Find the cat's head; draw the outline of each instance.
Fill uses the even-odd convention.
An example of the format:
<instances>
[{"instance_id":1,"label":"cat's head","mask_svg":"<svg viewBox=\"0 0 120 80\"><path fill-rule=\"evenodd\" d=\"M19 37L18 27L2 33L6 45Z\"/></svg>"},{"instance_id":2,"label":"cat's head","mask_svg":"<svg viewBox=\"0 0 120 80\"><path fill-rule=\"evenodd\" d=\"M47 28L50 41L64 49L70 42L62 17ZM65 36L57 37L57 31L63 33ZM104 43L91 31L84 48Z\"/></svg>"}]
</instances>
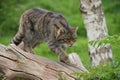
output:
<instances>
[{"instance_id":1,"label":"cat's head","mask_svg":"<svg viewBox=\"0 0 120 80\"><path fill-rule=\"evenodd\" d=\"M72 27L68 29L68 30L60 28L60 30L59 28L56 34L56 38L59 43L63 44L67 47L69 47L73 45L77 38L77 31L78 27Z\"/></svg>"},{"instance_id":2,"label":"cat's head","mask_svg":"<svg viewBox=\"0 0 120 80\"><path fill-rule=\"evenodd\" d=\"M70 26L64 16L60 14L55 14L51 16L52 20L51 22L52 22L55 28L55 33L56 31L55 35L56 39L60 44L64 44L68 46L72 46L75 41L76 41L77 37L77 31L78 27L70 27Z\"/></svg>"}]
</instances>

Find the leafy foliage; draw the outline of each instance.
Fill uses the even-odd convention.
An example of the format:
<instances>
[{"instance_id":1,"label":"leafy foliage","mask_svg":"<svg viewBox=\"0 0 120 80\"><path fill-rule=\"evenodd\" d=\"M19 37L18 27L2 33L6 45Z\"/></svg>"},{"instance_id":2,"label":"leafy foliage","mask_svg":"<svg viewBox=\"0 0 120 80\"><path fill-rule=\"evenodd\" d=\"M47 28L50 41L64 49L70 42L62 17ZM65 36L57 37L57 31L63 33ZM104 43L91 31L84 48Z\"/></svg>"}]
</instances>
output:
<instances>
[{"instance_id":1,"label":"leafy foliage","mask_svg":"<svg viewBox=\"0 0 120 80\"><path fill-rule=\"evenodd\" d=\"M119 47L120 49L120 36L119 35L115 35L111 36L109 35L104 38L99 40L95 40L89 41L90 44L94 46L97 44L98 44L98 47L103 45L110 44L113 46Z\"/></svg>"},{"instance_id":2,"label":"leafy foliage","mask_svg":"<svg viewBox=\"0 0 120 80\"><path fill-rule=\"evenodd\" d=\"M119 69L120 65L120 62L116 61L114 61L110 64L109 62L108 64L106 63L107 64L103 66L103 65L98 66L96 67L92 67L89 73L73 73L73 75L77 76L77 79L80 80L81 77L83 77L83 79L88 80L119 80L120 78L120 67Z\"/></svg>"},{"instance_id":3,"label":"leafy foliage","mask_svg":"<svg viewBox=\"0 0 120 80\"><path fill-rule=\"evenodd\" d=\"M62 74L61 72L59 73L58 74L58 80L68 80L64 77L63 79Z\"/></svg>"},{"instance_id":4,"label":"leafy foliage","mask_svg":"<svg viewBox=\"0 0 120 80\"><path fill-rule=\"evenodd\" d=\"M84 76L85 78L85 80L119 80L120 78L120 58L116 57L113 58L116 58L112 61L113 62L108 64L106 63L108 65L102 66L103 65L93 68L95 67L91 68L90 73L86 74L85 73L83 74L79 73L75 73L76 75L80 75L78 77ZM108 44L111 44L112 47L115 47L119 49L120 47L120 36L118 35L109 36L111 35L107 36L103 39L99 40L93 40L89 42L91 45L95 46L97 43L98 47L101 46Z\"/></svg>"}]
</instances>

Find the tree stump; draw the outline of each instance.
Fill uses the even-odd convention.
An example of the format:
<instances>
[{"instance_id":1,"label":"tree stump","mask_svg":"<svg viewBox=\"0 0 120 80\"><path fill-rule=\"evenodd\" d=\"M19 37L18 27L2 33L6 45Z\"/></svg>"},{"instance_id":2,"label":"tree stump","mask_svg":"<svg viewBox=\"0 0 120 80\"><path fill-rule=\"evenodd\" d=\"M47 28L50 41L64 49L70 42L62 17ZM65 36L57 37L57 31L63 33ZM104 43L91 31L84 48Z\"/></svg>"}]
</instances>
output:
<instances>
[{"instance_id":1,"label":"tree stump","mask_svg":"<svg viewBox=\"0 0 120 80\"><path fill-rule=\"evenodd\" d=\"M59 80L60 77L60 80L62 80L66 78L68 80L76 80L76 77L72 75L71 74L71 73L78 72L88 72L86 68L83 65L81 61L76 53L70 54L69 57L71 60L72 61L74 62L76 66L68 65L64 63L60 62L59 62L45 58L40 56L36 56L36 55L25 52L21 49L18 47L14 45L5 46L0 44L0 77L1 75L4 79L5 80Z\"/></svg>"}]
</instances>

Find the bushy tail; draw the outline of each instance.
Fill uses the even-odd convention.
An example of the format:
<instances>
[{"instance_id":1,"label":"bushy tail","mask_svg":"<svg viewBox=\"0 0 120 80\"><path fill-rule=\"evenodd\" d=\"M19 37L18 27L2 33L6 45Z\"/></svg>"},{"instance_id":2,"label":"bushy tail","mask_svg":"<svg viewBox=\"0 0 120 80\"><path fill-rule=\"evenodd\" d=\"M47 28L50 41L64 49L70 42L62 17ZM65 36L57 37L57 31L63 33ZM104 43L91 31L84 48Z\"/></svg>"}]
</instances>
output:
<instances>
[{"instance_id":1,"label":"bushy tail","mask_svg":"<svg viewBox=\"0 0 120 80\"><path fill-rule=\"evenodd\" d=\"M11 44L19 45L24 37L23 33L17 32L17 33L10 43Z\"/></svg>"}]
</instances>

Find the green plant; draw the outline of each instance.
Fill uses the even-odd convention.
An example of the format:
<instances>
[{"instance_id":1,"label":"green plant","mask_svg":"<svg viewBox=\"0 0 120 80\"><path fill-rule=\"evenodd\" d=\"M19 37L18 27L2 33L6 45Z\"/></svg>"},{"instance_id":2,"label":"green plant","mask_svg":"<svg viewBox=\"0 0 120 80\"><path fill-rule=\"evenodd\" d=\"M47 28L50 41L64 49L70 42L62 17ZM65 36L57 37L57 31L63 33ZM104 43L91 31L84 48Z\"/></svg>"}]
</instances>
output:
<instances>
[{"instance_id":1,"label":"green plant","mask_svg":"<svg viewBox=\"0 0 120 80\"><path fill-rule=\"evenodd\" d=\"M116 47L120 48L120 36L119 35L115 35L111 36L109 35L104 38L99 40L95 40L89 41L90 44L94 46L95 46L97 43L98 47L102 45L111 44L112 46L116 46Z\"/></svg>"},{"instance_id":2,"label":"green plant","mask_svg":"<svg viewBox=\"0 0 120 80\"><path fill-rule=\"evenodd\" d=\"M119 80L120 78L120 64L116 67L112 67L117 64L112 63L114 64L107 64L106 66L100 65L96 67L91 67L90 72L88 73L75 73L71 74L78 77L77 78L78 80L82 77L84 78L82 79L89 80Z\"/></svg>"}]
</instances>

